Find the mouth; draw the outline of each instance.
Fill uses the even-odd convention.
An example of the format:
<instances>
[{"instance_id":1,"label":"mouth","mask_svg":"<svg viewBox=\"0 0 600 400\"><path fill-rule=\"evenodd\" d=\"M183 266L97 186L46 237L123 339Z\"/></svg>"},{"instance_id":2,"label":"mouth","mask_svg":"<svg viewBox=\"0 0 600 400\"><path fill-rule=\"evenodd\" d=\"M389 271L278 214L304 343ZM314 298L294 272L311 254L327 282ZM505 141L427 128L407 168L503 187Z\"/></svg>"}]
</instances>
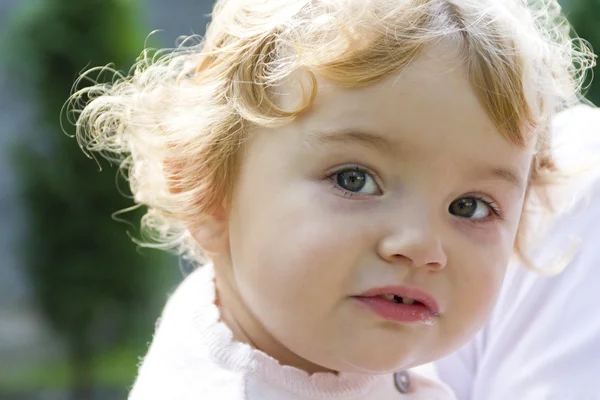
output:
<instances>
[{"instance_id":1,"label":"mouth","mask_svg":"<svg viewBox=\"0 0 600 400\"><path fill-rule=\"evenodd\" d=\"M412 323L417 322L426 323L433 323L439 316L439 307L434 297L419 289L403 287L385 287L371 290L353 298L376 314L387 320L405 323Z\"/></svg>"},{"instance_id":2,"label":"mouth","mask_svg":"<svg viewBox=\"0 0 600 400\"><path fill-rule=\"evenodd\" d=\"M418 306L419 305L424 306L426 305L417 300L411 298L405 297L401 297L396 295L390 294L386 294L378 296L380 297L389 301L390 301L394 302L398 304L413 305L413 304Z\"/></svg>"}]
</instances>

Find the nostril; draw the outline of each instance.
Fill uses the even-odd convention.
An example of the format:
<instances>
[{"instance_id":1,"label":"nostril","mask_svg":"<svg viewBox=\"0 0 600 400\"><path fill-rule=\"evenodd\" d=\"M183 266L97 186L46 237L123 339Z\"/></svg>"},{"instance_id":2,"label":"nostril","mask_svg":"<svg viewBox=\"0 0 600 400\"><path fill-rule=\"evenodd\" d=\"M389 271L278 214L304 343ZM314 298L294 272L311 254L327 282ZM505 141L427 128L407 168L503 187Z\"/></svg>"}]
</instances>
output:
<instances>
[{"instance_id":1,"label":"nostril","mask_svg":"<svg viewBox=\"0 0 600 400\"><path fill-rule=\"evenodd\" d=\"M402 229L398 234L387 236L378 244L378 253L381 258L387 262L409 267L427 267L436 270L442 269L446 265L447 258L441 242L438 238L433 237L429 238L425 238L418 235L413 235Z\"/></svg>"},{"instance_id":2,"label":"nostril","mask_svg":"<svg viewBox=\"0 0 600 400\"><path fill-rule=\"evenodd\" d=\"M432 262L419 262L418 260L412 259L408 257L401 254L394 254L389 261L399 265L416 268L427 268L435 271L440 270L444 268L445 262L441 263L436 261Z\"/></svg>"}]
</instances>

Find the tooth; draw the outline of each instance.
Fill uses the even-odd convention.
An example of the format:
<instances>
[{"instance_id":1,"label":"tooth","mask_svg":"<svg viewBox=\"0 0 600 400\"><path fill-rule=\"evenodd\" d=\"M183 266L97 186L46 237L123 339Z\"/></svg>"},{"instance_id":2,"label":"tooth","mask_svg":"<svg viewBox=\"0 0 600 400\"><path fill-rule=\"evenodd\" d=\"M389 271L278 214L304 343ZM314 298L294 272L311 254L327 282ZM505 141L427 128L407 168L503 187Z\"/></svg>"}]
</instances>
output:
<instances>
[{"instance_id":1,"label":"tooth","mask_svg":"<svg viewBox=\"0 0 600 400\"><path fill-rule=\"evenodd\" d=\"M392 294L384 294L380 296L385 299L390 301L394 301L394 295Z\"/></svg>"},{"instance_id":2,"label":"tooth","mask_svg":"<svg viewBox=\"0 0 600 400\"><path fill-rule=\"evenodd\" d=\"M414 304L415 300L413 299L403 297L402 300L403 304L410 305Z\"/></svg>"}]
</instances>

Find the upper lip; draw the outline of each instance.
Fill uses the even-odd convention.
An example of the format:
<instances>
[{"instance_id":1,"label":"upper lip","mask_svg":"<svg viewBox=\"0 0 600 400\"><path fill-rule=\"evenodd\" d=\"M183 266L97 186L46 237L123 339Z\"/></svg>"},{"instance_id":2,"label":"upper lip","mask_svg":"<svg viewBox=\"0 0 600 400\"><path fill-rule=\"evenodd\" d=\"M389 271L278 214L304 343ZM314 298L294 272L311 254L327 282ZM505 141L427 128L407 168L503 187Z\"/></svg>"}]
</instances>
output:
<instances>
[{"instance_id":1,"label":"upper lip","mask_svg":"<svg viewBox=\"0 0 600 400\"><path fill-rule=\"evenodd\" d=\"M371 289L355 297L373 297L387 294L391 294L400 297L413 299L424 304L434 315L439 315L439 306L435 298L427 292L421 289L404 286L385 286L387 287L382 287Z\"/></svg>"}]
</instances>

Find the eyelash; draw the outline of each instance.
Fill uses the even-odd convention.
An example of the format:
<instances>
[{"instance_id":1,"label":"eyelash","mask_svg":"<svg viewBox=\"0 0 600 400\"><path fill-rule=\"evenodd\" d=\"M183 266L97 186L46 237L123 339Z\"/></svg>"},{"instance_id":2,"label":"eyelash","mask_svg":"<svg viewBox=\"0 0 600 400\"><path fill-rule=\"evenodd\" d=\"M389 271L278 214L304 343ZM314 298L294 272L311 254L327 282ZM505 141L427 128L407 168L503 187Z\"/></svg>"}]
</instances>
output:
<instances>
[{"instance_id":1,"label":"eyelash","mask_svg":"<svg viewBox=\"0 0 600 400\"><path fill-rule=\"evenodd\" d=\"M335 179L335 176L343 171L352 170L358 171L370 175L378 186L380 187L376 174L365 168L355 164L353 165L346 165L339 167L334 171L326 174L325 178L333 182L333 188L341 192L344 197L351 198L357 196L371 197L375 195L363 195L359 193L346 190L338 185ZM496 220L503 220L504 217L498 205L495 201L487 199L480 195L472 194L462 196L462 198L469 197L482 202L489 208L491 213L490 217L483 219L473 219L461 218L464 222L476 225L484 223L493 222Z\"/></svg>"},{"instance_id":2,"label":"eyelash","mask_svg":"<svg viewBox=\"0 0 600 400\"><path fill-rule=\"evenodd\" d=\"M470 223L476 225L484 223L493 222L497 220L503 220L504 217L499 207L495 201L487 199L479 195L469 195L461 196L464 197L469 197L482 202L490 209L491 215L484 219L471 219L463 218L465 222Z\"/></svg>"}]
</instances>

